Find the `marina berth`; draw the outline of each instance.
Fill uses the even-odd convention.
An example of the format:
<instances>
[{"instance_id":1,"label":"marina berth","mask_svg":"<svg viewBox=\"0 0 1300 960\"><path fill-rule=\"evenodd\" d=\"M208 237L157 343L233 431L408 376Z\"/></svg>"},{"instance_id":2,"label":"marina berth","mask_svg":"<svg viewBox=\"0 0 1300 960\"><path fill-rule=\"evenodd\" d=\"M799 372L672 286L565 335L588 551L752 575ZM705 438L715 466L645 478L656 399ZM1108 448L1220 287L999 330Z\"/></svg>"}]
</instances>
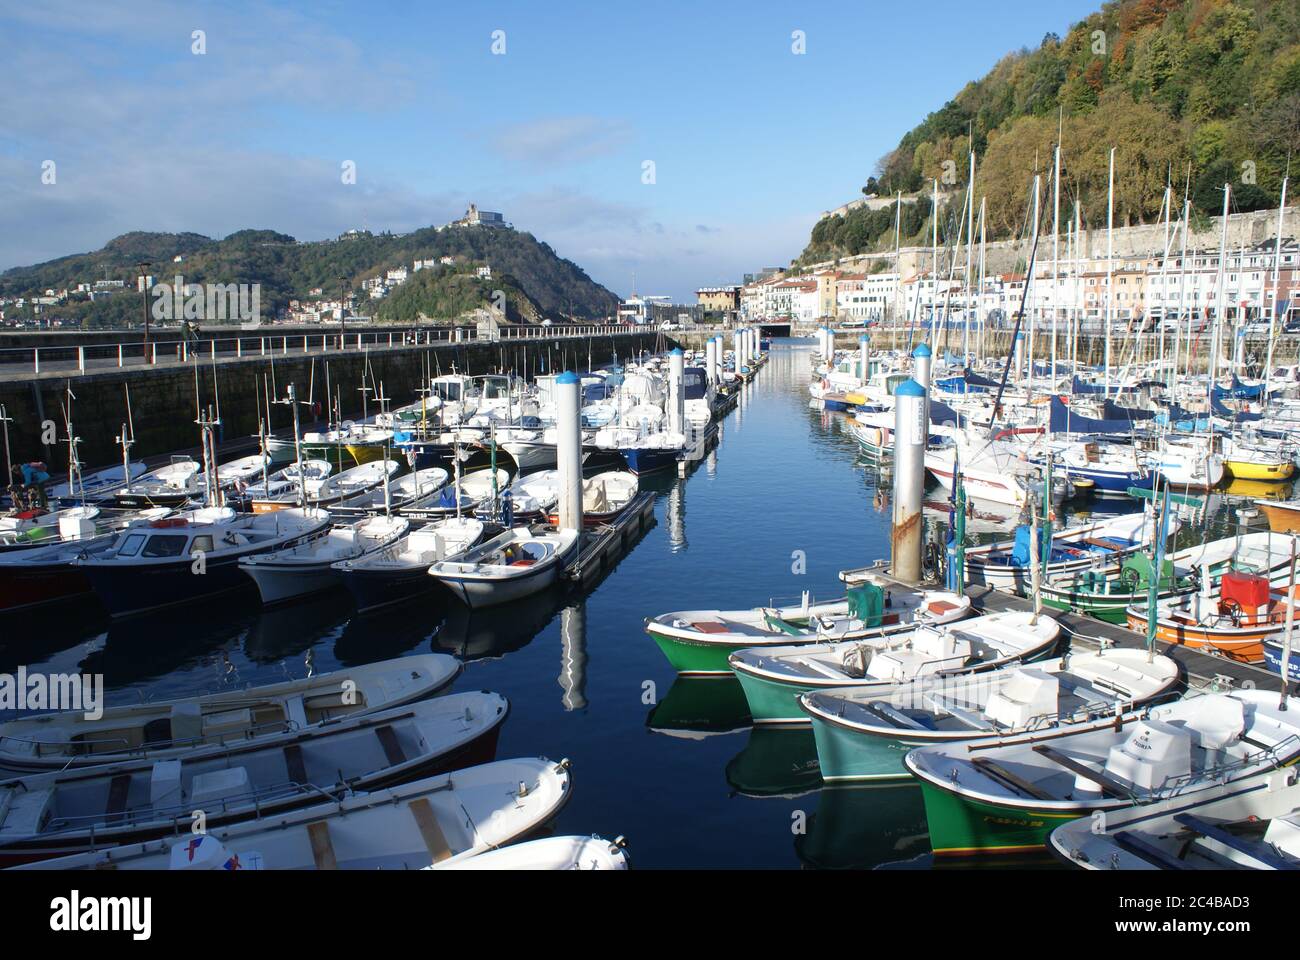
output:
<instances>
[{"instance_id":1,"label":"marina berth","mask_svg":"<svg viewBox=\"0 0 1300 960\"><path fill-rule=\"evenodd\" d=\"M334 569L353 598L359 613L408 600L434 590L437 583L427 574L433 564L445 559L456 559L499 529L473 518L450 517L421 526L368 554L336 562Z\"/></svg>"},{"instance_id":2,"label":"marina berth","mask_svg":"<svg viewBox=\"0 0 1300 960\"><path fill-rule=\"evenodd\" d=\"M1035 624L1031 613L1006 611L943 624L916 624L911 631L834 643L742 649L731 655L728 662L743 688L754 723L807 724L810 720L800 698L809 693L870 686L875 690L887 690L922 676L962 674L1050 656L1059 640L1060 626L1049 617L1039 617Z\"/></svg>"},{"instance_id":3,"label":"marina berth","mask_svg":"<svg viewBox=\"0 0 1300 960\"><path fill-rule=\"evenodd\" d=\"M178 835L24 864L21 869L77 870L81 869L160 870L308 869L409 870L448 866L494 851L545 828L563 808L572 792L568 763L539 758L495 761L382 789L344 792L338 799L320 803L318 794L308 806L265 815L251 821L213 827L200 838L183 829ZM557 852L552 845L539 855L554 858Z\"/></svg>"},{"instance_id":4,"label":"marina berth","mask_svg":"<svg viewBox=\"0 0 1300 960\"><path fill-rule=\"evenodd\" d=\"M181 604L250 586L251 582L238 563L245 557L273 551L323 534L331 523L328 512L314 508L290 508L266 514L238 515L230 508L203 508L187 514L134 525L121 532L108 548L75 558L71 564L85 576L97 597L114 618Z\"/></svg>"},{"instance_id":5,"label":"marina berth","mask_svg":"<svg viewBox=\"0 0 1300 960\"><path fill-rule=\"evenodd\" d=\"M606 471L583 480L583 526L593 527L608 523L620 515L637 497L639 490L639 480L636 474L625 471ZM559 526L559 517L552 504L546 518L552 526Z\"/></svg>"},{"instance_id":6,"label":"marina berth","mask_svg":"<svg viewBox=\"0 0 1300 960\"><path fill-rule=\"evenodd\" d=\"M1193 800L1229 785L1243 787L1262 782L1271 772L1300 761L1300 701L1289 697L1284 711L1275 692L1244 690L1228 693L1205 693L1059 731L913 749L905 758L906 767L921 783L933 851L941 855L1039 851L1054 828L1077 818L1176 797Z\"/></svg>"},{"instance_id":7,"label":"marina berth","mask_svg":"<svg viewBox=\"0 0 1300 960\"><path fill-rule=\"evenodd\" d=\"M1065 863L1086 870L1214 870L1300 870L1300 793L1295 768L1286 768L1249 782L1113 811L1071 821L1055 828L1050 835L1050 850Z\"/></svg>"},{"instance_id":8,"label":"marina berth","mask_svg":"<svg viewBox=\"0 0 1300 960\"><path fill-rule=\"evenodd\" d=\"M463 693L436 698L310 728L286 738L273 738L266 746L255 740L214 751L190 751L172 759L131 761L31 775L0 782L0 863L5 865L188 834L195 808L205 811L208 831L317 804L325 797L338 799L492 761L498 733L509 707L504 698L492 693Z\"/></svg>"},{"instance_id":9,"label":"marina berth","mask_svg":"<svg viewBox=\"0 0 1300 960\"><path fill-rule=\"evenodd\" d=\"M1165 656L1150 657L1143 650L1113 649L958 675L924 675L902 684L876 684L810 692L800 697L800 706L811 719L822 778L829 783L909 777L902 758L911 748L1062 729L1103 718L1113 718L1117 709L1127 711L1172 694L1180 679L1177 663Z\"/></svg>"},{"instance_id":10,"label":"marina berth","mask_svg":"<svg viewBox=\"0 0 1300 960\"><path fill-rule=\"evenodd\" d=\"M884 637L907 632L920 625L949 623L968 616L972 608L968 597L942 591L908 591L867 580L851 583L845 598L817 604L806 594L799 605L757 607L745 610L677 611L646 619L645 628L679 674L731 674L728 656L740 650Z\"/></svg>"},{"instance_id":11,"label":"marina berth","mask_svg":"<svg viewBox=\"0 0 1300 960\"><path fill-rule=\"evenodd\" d=\"M274 737L292 736L339 719L376 713L439 694L462 672L459 660L443 654L419 654L271 684L192 697L107 708L93 721L80 712L48 713L0 723L0 770L19 772L44 772L132 760L165 760L245 742L267 743Z\"/></svg>"},{"instance_id":12,"label":"marina berth","mask_svg":"<svg viewBox=\"0 0 1300 960\"><path fill-rule=\"evenodd\" d=\"M368 517L351 523L334 524L322 535L275 550L241 558L239 566L254 582L264 603L275 603L302 597L334 587L340 580L335 564L364 556L392 544L407 533L411 524L406 518L380 515Z\"/></svg>"}]
</instances>

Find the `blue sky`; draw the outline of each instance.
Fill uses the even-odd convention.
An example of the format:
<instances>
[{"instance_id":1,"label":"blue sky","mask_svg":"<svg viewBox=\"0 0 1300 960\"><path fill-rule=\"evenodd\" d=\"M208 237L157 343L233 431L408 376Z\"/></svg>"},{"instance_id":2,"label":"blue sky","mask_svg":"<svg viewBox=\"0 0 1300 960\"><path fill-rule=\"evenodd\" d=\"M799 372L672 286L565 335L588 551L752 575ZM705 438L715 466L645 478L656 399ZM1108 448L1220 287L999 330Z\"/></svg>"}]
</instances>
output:
<instances>
[{"instance_id":1,"label":"blue sky","mask_svg":"<svg viewBox=\"0 0 1300 960\"><path fill-rule=\"evenodd\" d=\"M128 229L189 230L217 237L245 227L274 228L304 239L322 239L352 227L401 231L452 219L472 200L532 232L619 294L637 291L689 300L696 286L738 281L742 273L797 256L820 212L856 196L877 161L900 136L1008 52L1064 30L1096 8L1095 0L1015 0L990 4L696 2L266 3L186 4L0 0L5 75L0 85L0 269L93 249ZM342 163L356 163L356 184L342 184ZM40 182L45 160L55 161L55 184ZM206 54L192 53L195 30L204 30ZM504 31L505 54L492 53L493 31ZM804 31L806 53L791 52L795 30ZM655 183L643 183L643 162L654 161Z\"/></svg>"}]
</instances>

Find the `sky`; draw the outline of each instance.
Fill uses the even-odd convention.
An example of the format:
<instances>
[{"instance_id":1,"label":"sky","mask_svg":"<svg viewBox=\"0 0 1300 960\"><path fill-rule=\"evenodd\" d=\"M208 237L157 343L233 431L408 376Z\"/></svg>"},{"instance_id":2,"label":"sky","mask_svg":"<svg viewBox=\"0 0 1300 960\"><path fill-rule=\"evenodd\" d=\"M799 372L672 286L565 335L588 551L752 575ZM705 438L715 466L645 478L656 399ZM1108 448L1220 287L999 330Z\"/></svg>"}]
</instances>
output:
<instances>
[{"instance_id":1,"label":"sky","mask_svg":"<svg viewBox=\"0 0 1300 960\"><path fill-rule=\"evenodd\" d=\"M274 229L304 240L329 239L351 228L402 232L457 218L471 201L537 236L621 296L635 292L691 302L696 287L739 282L744 274L797 257L821 212L855 198L879 159L912 127L1009 52L1064 32L1098 6L1095 0L998 0L996 5L940 1L925 5L862 2L537 2L309 3L233 2L204 4L93 0L0 1L0 270L91 250L129 230L192 231L217 238L244 228Z\"/></svg>"}]
</instances>

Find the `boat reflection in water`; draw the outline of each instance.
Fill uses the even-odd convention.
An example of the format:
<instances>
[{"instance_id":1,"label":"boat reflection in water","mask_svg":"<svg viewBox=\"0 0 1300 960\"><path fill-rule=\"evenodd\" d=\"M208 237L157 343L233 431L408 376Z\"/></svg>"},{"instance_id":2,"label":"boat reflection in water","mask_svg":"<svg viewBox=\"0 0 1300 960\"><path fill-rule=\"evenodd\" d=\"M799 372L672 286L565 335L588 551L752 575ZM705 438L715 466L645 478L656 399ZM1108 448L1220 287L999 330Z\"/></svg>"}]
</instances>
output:
<instances>
[{"instance_id":1,"label":"boat reflection in water","mask_svg":"<svg viewBox=\"0 0 1300 960\"><path fill-rule=\"evenodd\" d=\"M740 795L759 798L774 797L794 798L821 789L822 783L814 736L810 726L788 727L757 725L751 729L745 748L726 765L727 783Z\"/></svg>"},{"instance_id":2,"label":"boat reflection in water","mask_svg":"<svg viewBox=\"0 0 1300 960\"><path fill-rule=\"evenodd\" d=\"M861 785L823 788L815 813L810 816L806 834L795 837L795 852L805 866L817 869L869 869L885 863L928 855L930 849L926 817L920 786L912 782Z\"/></svg>"},{"instance_id":3,"label":"boat reflection in water","mask_svg":"<svg viewBox=\"0 0 1300 960\"><path fill-rule=\"evenodd\" d=\"M551 622L563 602L562 592L556 587L540 593L509 603L474 611L452 599L447 603L444 626L433 638L434 648L451 654L465 661L499 659L524 647Z\"/></svg>"},{"instance_id":4,"label":"boat reflection in water","mask_svg":"<svg viewBox=\"0 0 1300 960\"><path fill-rule=\"evenodd\" d=\"M646 726L654 732L686 739L699 739L749 728L752 723L746 698L738 680L732 675L706 676L688 676L678 675L667 693L648 713Z\"/></svg>"},{"instance_id":5,"label":"boat reflection in water","mask_svg":"<svg viewBox=\"0 0 1300 960\"><path fill-rule=\"evenodd\" d=\"M557 680L563 691L562 702L566 711L582 710L588 705L585 691L587 656L586 608L585 601L580 601L560 611L561 622L561 670Z\"/></svg>"},{"instance_id":6,"label":"boat reflection in water","mask_svg":"<svg viewBox=\"0 0 1300 960\"><path fill-rule=\"evenodd\" d=\"M353 612L344 626L334 645L334 654L341 666L354 666L385 659L392 659L412 651L425 652L431 639L437 647L437 638L444 629L451 609L459 605L443 591L437 590L396 605L361 614Z\"/></svg>"},{"instance_id":7,"label":"boat reflection in water","mask_svg":"<svg viewBox=\"0 0 1300 960\"><path fill-rule=\"evenodd\" d=\"M337 641L355 615L350 596L341 591L334 591L313 596L309 602L281 604L264 607L251 623L244 644L245 655L255 663L274 663L286 657L301 654L319 643ZM367 658L366 662L385 658L376 655Z\"/></svg>"}]
</instances>

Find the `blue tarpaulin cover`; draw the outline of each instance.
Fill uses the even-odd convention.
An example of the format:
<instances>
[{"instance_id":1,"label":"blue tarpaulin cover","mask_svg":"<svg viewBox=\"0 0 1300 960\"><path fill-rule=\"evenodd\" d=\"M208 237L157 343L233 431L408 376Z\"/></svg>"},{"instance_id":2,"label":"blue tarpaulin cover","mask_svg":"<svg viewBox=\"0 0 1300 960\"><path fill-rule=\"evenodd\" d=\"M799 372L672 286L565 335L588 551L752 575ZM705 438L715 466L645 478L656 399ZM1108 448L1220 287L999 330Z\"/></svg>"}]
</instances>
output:
<instances>
[{"instance_id":1,"label":"blue tarpaulin cover","mask_svg":"<svg viewBox=\"0 0 1300 960\"><path fill-rule=\"evenodd\" d=\"M1070 408L1059 397L1054 396L1050 399L1049 430L1052 433L1104 434L1109 433L1131 433L1133 423L1127 419L1104 419L1092 418L1071 412Z\"/></svg>"}]
</instances>

